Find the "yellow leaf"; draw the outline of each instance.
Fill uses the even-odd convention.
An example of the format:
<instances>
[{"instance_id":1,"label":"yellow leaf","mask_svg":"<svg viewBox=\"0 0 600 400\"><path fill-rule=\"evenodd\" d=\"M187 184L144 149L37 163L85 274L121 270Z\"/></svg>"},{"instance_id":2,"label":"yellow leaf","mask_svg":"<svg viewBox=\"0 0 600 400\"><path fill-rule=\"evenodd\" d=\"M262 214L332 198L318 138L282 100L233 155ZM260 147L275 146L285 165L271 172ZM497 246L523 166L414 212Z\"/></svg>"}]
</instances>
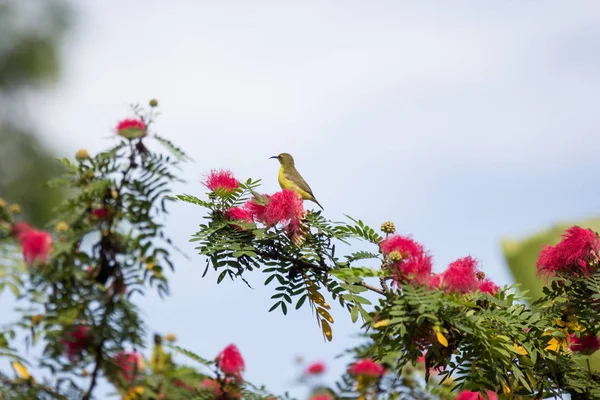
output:
<instances>
[{"instance_id":1,"label":"yellow leaf","mask_svg":"<svg viewBox=\"0 0 600 400\"><path fill-rule=\"evenodd\" d=\"M325 337L328 341L332 341L333 335L332 330L329 324L326 320L322 319L321 322L322 331Z\"/></svg>"},{"instance_id":2,"label":"yellow leaf","mask_svg":"<svg viewBox=\"0 0 600 400\"><path fill-rule=\"evenodd\" d=\"M502 380L501 384L504 395L509 396L511 392L511 390Z\"/></svg>"},{"instance_id":3,"label":"yellow leaf","mask_svg":"<svg viewBox=\"0 0 600 400\"><path fill-rule=\"evenodd\" d=\"M324 308L328 310L332 308L325 302L325 301L322 295L319 294L321 293L316 292L316 295L312 295L310 296L314 303L315 303Z\"/></svg>"},{"instance_id":4,"label":"yellow leaf","mask_svg":"<svg viewBox=\"0 0 600 400\"><path fill-rule=\"evenodd\" d=\"M444 335L439 331L436 332L436 337L438 341L442 346L447 347L448 347L448 341Z\"/></svg>"},{"instance_id":5,"label":"yellow leaf","mask_svg":"<svg viewBox=\"0 0 600 400\"><path fill-rule=\"evenodd\" d=\"M548 343L548 345L544 350L556 352L558 352L560 348L560 344L558 340L556 338L552 338Z\"/></svg>"},{"instance_id":6,"label":"yellow leaf","mask_svg":"<svg viewBox=\"0 0 600 400\"><path fill-rule=\"evenodd\" d=\"M140 386L136 386L136 387L131 388L124 397L124 400L131 400L140 399L144 392L144 388Z\"/></svg>"},{"instance_id":7,"label":"yellow leaf","mask_svg":"<svg viewBox=\"0 0 600 400\"><path fill-rule=\"evenodd\" d=\"M566 322L565 322L560 319L555 319L554 322L560 327L564 327L566 326Z\"/></svg>"},{"instance_id":8,"label":"yellow leaf","mask_svg":"<svg viewBox=\"0 0 600 400\"><path fill-rule=\"evenodd\" d=\"M316 310L318 314L319 314L329 322L333 324L334 320L332 317L325 309L316 307Z\"/></svg>"},{"instance_id":9,"label":"yellow leaf","mask_svg":"<svg viewBox=\"0 0 600 400\"><path fill-rule=\"evenodd\" d=\"M585 331L586 328L579 324L578 320L576 319L573 321L571 321L566 324L567 328L569 328L571 331L576 332L581 331L581 332Z\"/></svg>"},{"instance_id":10,"label":"yellow leaf","mask_svg":"<svg viewBox=\"0 0 600 400\"><path fill-rule=\"evenodd\" d=\"M514 347L518 354L522 355L524 356L528 354L528 353L524 347L519 345L515 342L514 345Z\"/></svg>"},{"instance_id":11,"label":"yellow leaf","mask_svg":"<svg viewBox=\"0 0 600 400\"><path fill-rule=\"evenodd\" d=\"M24 366L20 363L14 360L11 364L17 375L21 378L25 379L29 379L30 375L28 371L25 366Z\"/></svg>"},{"instance_id":12,"label":"yellow leaf","mask_svg":"<svg viewBox=\"0 0 600 400\"><path fill-rule=\"evenodd\" d=\"M389 319L387 319L379 321L374 324L374 328L377 328L384 327L388 326L390 321Z\"/></svg>"}]
</instances>

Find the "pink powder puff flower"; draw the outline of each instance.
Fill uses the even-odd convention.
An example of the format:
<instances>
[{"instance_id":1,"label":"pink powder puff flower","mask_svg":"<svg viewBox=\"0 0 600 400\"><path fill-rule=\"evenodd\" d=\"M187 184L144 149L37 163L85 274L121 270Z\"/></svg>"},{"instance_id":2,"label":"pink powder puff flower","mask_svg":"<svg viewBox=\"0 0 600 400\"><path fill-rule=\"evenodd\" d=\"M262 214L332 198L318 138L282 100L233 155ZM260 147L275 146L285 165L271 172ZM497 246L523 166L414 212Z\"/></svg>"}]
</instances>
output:
<instances>
[{"instance_id":1,"label":"pink powder puff flower","mask_svg":"<svg viewBox=\"0 0 600 400\"><path fill-rule=\"evenodd\" d=\"M457 397L456 400L483 400L486 398L483 396L478 392L470 391L466 390L460 392ZM488 396L489 400L496 400L498 399L497 394L491 391L485 391Z\"/></svg>"},{"instance_id":2,"label":"pink powder puff flower","mask_svg":"<svg viewBox=\"0 0 600 400\"><path fill-rule=\"evenodd\" d=\"M210 190L214 192L219 189L227 191L233 191L239 187L239 181L234 177L232 172L228 170L215 170L213 169L208 176L202 183Z\"/></svg>"},{"instance_id":3,"label":"pink powder puff flower","mask_svg":"<svg viewBox=\"0 0 600 400\"><path fill-rule=\"evenodd\" d=\"M325 364L322 362L316 362L310 365L309 365L306 371L307 374L312 375L319 375L324 373L326 368L325 369Z\"/></svg>"},{"instance_id":4,"label":"pink powder puff flower","mask_svg":"<svg viewBox=\"0 0 600 400\"><path fill-rule=\"evenodd\" d=\"M476 290L479 286L479 281L477 277L478 266L478 262L468 255L467 257L461 258L449 264L446 270L440 276L442 288L448 292L456 292L465 293Z\"/></svg>"},{"instance_id":5,"label":"pink powder puff flower","mask_svg":"<svg viewBox=\"0 0 600 400\"><path fill-rule=\"evenodd\" d=\"M597 335L586 335L582 337L578 337L574 334L570 334L570 348L572 351L580 353L586 355L590 355L600 349L600 340Z\"/></svg>"},{"instance_id":6,"label":"pink powder puff flower","mask_svg":"<svg viewBox=\"0 0 600 400\"><path fill-rule=\"evenodd\" d=\"M378 378L382 376L385 372L384 367L380 364L370 359L364 359L352 365L349 369L349 374L357 376L361 376L374 378Z\"/></svg>"},{"instance_id":7,"label":"pink powder puff flower","mask_svg":"<svg viewBox=\"0 0 600 400\"><path fill-rule=\"evenodd\" d=\"M23 256L26 263L31 266L39 263L44 264L48 262L52 244L52 238L49 233L44 231L32 230L28 230L21 234L19 238L22 249Z\"/></svg>"},{"instance_id":8,"label":"pink powder puff flower","mask_svg":"<svg viewBox=\"0 0 600 400\"><path fill-rule=\"evenodd\" d=\"M89 334L89 327L84 325L78 325L73 327L68 331L66 332L64 336L60 341L65 347L66 351L66 355L69 360L73 361L80 356L83 351L90 343L91 337Z\"/></svg>"},{"instance_id":9,"label":"pink powder puff flower","mask_svg":"<svg viewBox=\"0 0 600 400\"><path fill-rule=\"evenodd\" d=\"M124 119L118 123L116 128L117 134L127 139L131 139L140 138L146 136L147 132L145 123L138 119Z\"/></svg>"},{"instance_id":10,"label":"pink powder puff flower","mask_svg":"<svg viewBox=\"0 0 600 400\"><path fill-rule=\"evenodd\" d=\"M238 375L244 370L245 366L244 360L238 348L233 344L231 344L218 354L216 359L218 362L219 367L224 374L233 376Z\"/></svg>"},{"instance_id":11,"label":"pink powder puff flower","mask_svg":"<svg viewBox=\"0 0 600 400\"><path fill-rule=\"evenodd\" d=\"M562 240L554 246L545 246L540 253L537 263L538 274L546 276L554 276L558 274L579 275L589 275L593 270L590 265L590 261L594 260L598 260L598 252L600 249L600 240L592 230L582 228L578 226L573 226L562 234Z\"/></svg>"}]
</instances>

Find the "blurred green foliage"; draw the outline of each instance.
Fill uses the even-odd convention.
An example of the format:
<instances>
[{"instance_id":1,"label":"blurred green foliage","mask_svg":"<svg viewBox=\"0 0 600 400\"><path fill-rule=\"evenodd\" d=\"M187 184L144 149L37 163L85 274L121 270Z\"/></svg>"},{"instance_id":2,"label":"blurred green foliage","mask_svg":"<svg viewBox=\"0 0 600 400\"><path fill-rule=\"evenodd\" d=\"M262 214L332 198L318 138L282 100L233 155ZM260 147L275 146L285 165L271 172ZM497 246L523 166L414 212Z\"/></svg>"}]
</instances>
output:
<instances>
[{"instance_id":1,"label":"blurred green foliage","mask_svg":"<svg viewBox=\"0 0 600 400\"><path fill-rule=\"evenodd\" d=\"M20 204L25 211L27 220L36 225L42 225L50 220L52 210L63 198L61 190L46 188L45 182L61 173L62 169L46 144L42 142L37 134L35 124L31 123L32 116L26 114L27 95L56 81L59 75L60 42L69 24L70 16L68 4L59 0L0 0L0 144L0 195L10 202Z\"/></svg>"}]
</instances>

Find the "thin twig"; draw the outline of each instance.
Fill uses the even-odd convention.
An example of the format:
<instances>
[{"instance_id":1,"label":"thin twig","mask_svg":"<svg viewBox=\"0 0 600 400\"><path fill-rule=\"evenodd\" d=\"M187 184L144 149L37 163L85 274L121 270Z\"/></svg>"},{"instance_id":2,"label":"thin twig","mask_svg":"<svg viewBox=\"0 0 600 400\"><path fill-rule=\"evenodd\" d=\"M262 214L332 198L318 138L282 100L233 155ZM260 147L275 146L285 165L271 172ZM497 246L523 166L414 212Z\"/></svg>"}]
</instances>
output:
<instances>
[{"instance_id":1,"label":"thin twig","mask_svg":"<svg viewBox=\"0 0 600 400\"><path fill-rule=\"evenodd\" d=\"M356 285L364 287L372 291L380 294L385 296L386 294L386 292L384 290L371 285L364 282L360 282Z\"/></svg>"},{"instance_id":2,"label":"thin twig","mask_svg":"<svg viewBox=\"0 0 600 400\"><path fill-rule=\"evenodd\" d=\"M380 276L380 284L382 288L385 292L388 292L389 290L389 288L386 282L386 278L382 276L381 278Z\"/></svg>"}]
</instances>

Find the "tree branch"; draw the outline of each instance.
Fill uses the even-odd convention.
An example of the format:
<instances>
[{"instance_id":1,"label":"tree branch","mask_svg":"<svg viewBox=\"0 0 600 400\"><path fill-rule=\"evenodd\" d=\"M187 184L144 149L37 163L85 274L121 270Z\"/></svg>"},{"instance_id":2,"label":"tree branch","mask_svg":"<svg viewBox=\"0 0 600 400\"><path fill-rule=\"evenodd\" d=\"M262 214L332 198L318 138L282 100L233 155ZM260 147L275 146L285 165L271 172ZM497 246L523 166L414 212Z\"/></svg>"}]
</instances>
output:
<instances>
[{"instance_id":1,"label":"tree branch","mask_svg":"<svg viewBox=\"0 0 600 400\"><path fill-rule=\"evenodd\" d=\"M361 286L372 291L385 296L386 295L386 291L384 291L384 290L371 285L366 283L364 281L362 282L357 283L358 286Z\"/></svg>"},{"instance_id":2,"label":"tree branch","mask_svg":"<svg viewBox=\"0 0 600 400\"><path fill-rule=\"evenodd\" d=\"M263 251L258 251L257 254L265 258L272 260L277 260L282 259L289 262L293 263L294 265L304 269L311 269L325 272L329 272L331 268L325 265L323 266L315 264L310 263L303 260L296 259L288 257L283 254L279 253ZM378 288L364 282L360 282L356 284L372 291L385 296L387 294L387 290Z\"/></svg>"},{"instance_id":3,"label":"tree branch","mask_svg":"<svg viewBox=\"0 0 600 400\"><path fill-rule=\"evenodd\" d=\"M91 377L90 386L82 398L82 400L90 400L93 391L96 385L99 372L100 371L104 355L104 345L106 341L105 335L102 335L100 340L95 347L96 356L94 361L95 365ZM128 175L135 167L135 150L130 141L131 154L129 158L129 164L127 168L123 173L123 176L116 190L117 194L117 203L115 208L119 209L122 205L122 190L125 184L128 183ZM114 311L114 299L120 292L120 288L115 285L113 280L113 288L112 292L108 298L106 308L99 326L102 329L108 322L109 315ZM109 249L105 248L107 242L102 239L100 252L101 258L107 257L106 254ZM108 234L111 235L111 229L115 221L113 213L108 224ZM117 268L117 266L113 266L113 268Z\"/></svg>"}]
</instances>

